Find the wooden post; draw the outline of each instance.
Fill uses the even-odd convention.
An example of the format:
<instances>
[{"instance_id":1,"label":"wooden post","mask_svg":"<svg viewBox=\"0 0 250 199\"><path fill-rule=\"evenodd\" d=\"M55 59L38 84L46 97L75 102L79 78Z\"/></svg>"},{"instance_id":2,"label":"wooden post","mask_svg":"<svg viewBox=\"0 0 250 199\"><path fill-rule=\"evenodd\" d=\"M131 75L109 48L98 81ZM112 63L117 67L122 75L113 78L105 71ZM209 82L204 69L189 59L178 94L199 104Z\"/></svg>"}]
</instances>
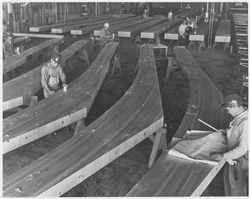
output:
<instances>
[{"instance_id":1,"label":"wooden post","mask_svg":"<svg viewBox=\"0 0 250 199\"><path fill-rule=\"evenodd\" d=\"M156 133L156 134L153 145L152 150L149 161L148 166L150 168L151 168L155 161L157 154L158 150L161 149L163 150L161 151L165 151L167 147L166 136L166 129L164 128L159 129Z\"/></svg>"},{"instance_id":2,"label":"wooden post","mask_svg":"<svg viewBox=\"0 0 250 199\"><path fill-rule=\"evenodd\" d=\"M74 136L77 136L81 127L84 128L86 128L85 124L84 119L80 119L80 120L76 122L76 125L74 131Z\"/></svg>"}]
</instances>

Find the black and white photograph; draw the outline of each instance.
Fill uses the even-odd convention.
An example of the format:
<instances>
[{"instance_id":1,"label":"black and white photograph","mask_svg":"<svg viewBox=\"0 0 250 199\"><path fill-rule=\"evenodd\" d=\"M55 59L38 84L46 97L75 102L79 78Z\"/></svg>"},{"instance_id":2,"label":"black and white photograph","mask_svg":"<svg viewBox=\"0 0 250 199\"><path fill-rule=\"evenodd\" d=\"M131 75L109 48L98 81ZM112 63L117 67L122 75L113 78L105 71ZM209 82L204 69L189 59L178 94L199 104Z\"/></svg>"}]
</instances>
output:
<instances>
[{"instance_id":1,"label":"black and white photograph","mask_svg":"<svg viewBox=\"0 0 250 199\"><path fill-rule=\"evenodd\" d=\"M2 197L152 197L176 198L181 197L249 197L248 93L248 11L249 5L248 1L174 1L170 0L146 1L81 1L77 0L55 1L17 1L1 1L2 39L2 120Z\"/></svg>"}]
</instances>

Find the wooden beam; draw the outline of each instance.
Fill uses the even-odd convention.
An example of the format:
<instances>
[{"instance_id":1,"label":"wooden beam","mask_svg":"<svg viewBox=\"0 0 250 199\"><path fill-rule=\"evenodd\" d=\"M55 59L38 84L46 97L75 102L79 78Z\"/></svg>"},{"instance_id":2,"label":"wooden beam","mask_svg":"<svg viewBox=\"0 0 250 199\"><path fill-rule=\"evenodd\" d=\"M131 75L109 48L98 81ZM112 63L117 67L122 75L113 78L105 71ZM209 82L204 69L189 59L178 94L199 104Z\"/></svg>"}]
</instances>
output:
<instances>
[{"instance_id":1,"label":"wooden beam","mask_svg":"<svg viewBox=\"0 0 250 199\"><path fill-rule=\"evenodd\" d=\"M41 85L40 81L41 71L43 65L41 65L36 68L18 77L4 83L3 86L3 111L25 104L28 104L31 97L41 89ZM61 53L60 53L62 57L62 67L63 69L66 65L66 61L79 51L86 45L87 45L87 41L81 40L77 42L76 42L66 49Z\"/></svg>"},{"instance_id":2,"label":"wooden beam","mask_svg":"<svg viewBox=\"0 0 250 199\"><path fill-rule=\"evenodd\" d=\"M97 57L90 67L80 76L75 80L69 84L69 90L65 93L62 89L50 97L40 101L36 105L26 109L21 112L7 118L3 122L3 153L6 153L17 148L55 131L79 120L86 117L102 84L109 70L111 60L118 46L118 43L111 43L105 47Z\"/></svg>"},{"instance_id":3,"label":"wooden beam","mask_svg":"<svg viewBox=\"0 0 250 199\"><path fill-rule=\"evenodd\" d=\"M81 129L79 135L62 144L54 150L48 153L28 166L3 179L3 194L5 197L10 196L37 196L46 197L59 196L66 192L113 161L133 147L151 135L163 126L163 114L159 87L156 66L154 59L153 49L151 45L145 45L140 48L139 67L137 75L132 85L126 93L107 111L99 118L84 129ZM27 176L32 176L32 180L27 182ZM21 192L16 191L16 187L21 187ZM108 49L104 49L106 53Z\"/></svg>"},{"instance_id":4,"label":"wooden beam","mask_svg":"<svg viewBox=\"0 0 250 199\"><path fill-rule=\"evenodd\" d=\"M18 67L27 62L27 57L31 56L36 53L38 53L43 50L49 47L54 45L58 45L61 41L57 39L52 39L54 40L49 40L42 43L29 49L24 51L20 54L19 55L15 55L9 58L4 60L3 63L3 74L5 74L10 71L13 70Z\"/></svg>"},{"instance_id":5,"label":"wooden beam","mask_svg":"<svg viewBox=\"0 0 250 199\"><path fill-rule=\"evenodd\" d=\"M22 33L13 33L14 36L21 37L30 37L39 38L54 39L52 38L62 40L64 39L64 36L62 35L56 35L48 34L50 35L46 34L38 34Z\"/></svg>"}]
</instances>

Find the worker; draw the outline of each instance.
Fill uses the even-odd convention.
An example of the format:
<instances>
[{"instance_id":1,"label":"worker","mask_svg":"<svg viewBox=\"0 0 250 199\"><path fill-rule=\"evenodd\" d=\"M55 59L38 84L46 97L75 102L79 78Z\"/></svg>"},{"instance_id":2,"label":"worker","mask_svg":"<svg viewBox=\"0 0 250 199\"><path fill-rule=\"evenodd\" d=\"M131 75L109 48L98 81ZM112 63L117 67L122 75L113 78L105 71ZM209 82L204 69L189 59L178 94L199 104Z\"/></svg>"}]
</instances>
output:
<instances>
[{"instance_id":1,"label":"worker","mask_svg":"<svg viewBox=\"0 0 250 199\"><path fill-rule=\"evenodd\" d=\"M112 41L112 35L109 31L109 25L110 24L106 23L105 22L104 27L100 32L100 49L102 49L105 45L111 41Z\"/></svg>"},{"instance_id":2,"label":"worker","mask_svg":"<svg viewBox=\"0 0 250 199\"><path fill-rule=\"evenodd\" d=\"M3 51L4 57L2 58L6 59L13 56L14 54L15 56L15 52L13 44L13 34L11 32L7 32L7 34L5 36L5 41L3 43Z\"/></svg>"},{"instance_id":3,"label":"worker","mask_svg":"<svg viewBox=\"0 0 250 199\"><path fill-rule=\"evenodd\" d=\"M41 83L44 93L44 97L46 98L52 95L61 88L59 80L60 79L62 83L62 87L63 87L65 91L67 87L66 81L66 77L60 65L61 61L61 57L60 54L54 54L53 56L52 54L51 60L42 67L41 76Z\"/></svg>"},{"instance_id":4,"label":"worker","mask_svg":"<svg viewBox=\"0 0 250 199\"><path fill-rule=\"evenodd\" d=\"M179 45L182 46L186 46L187 42L186 40L187 38L186 30L187 26L187 20L185 19L181 25L180 25L178 30L179 34Z\"/></svg>"},{"instance_id":5,"label":"worker","mask_svg":"<svg viewBox=\"0 0 250 199\"><path fill-rule=\"evenodd\" d=\"M170 11L168 13L168 20L172 20L173 18L173 12L171 8Z\"/></svg>"},{"instance_id":6,"label":"worker","mask_svg":"<svg viewBox=\"0 0 250 199\"><path fill-rule=\"evenodd\" d=\"M240 96L236 94L231 94L226 96L222 107L234 118L229 124L229 128L224 130L220 130L221 132L226 134L227 139L228 151L222 154L218 153L212 154L212 157L218 161L224 158L227 162L224 172L224 187L226 196L248 196L248 111L243 106L243 102Z\"/></svg>"}]
</instances>

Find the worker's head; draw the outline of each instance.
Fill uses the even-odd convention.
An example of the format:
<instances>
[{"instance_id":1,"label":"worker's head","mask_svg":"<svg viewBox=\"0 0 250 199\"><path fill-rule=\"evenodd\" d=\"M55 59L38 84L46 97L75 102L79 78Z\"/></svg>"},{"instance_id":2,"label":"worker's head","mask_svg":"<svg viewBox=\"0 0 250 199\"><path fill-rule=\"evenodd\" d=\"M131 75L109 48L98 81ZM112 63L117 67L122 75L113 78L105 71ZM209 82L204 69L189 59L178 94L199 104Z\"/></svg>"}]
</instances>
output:
<instances>
[{"instance_id":1,"label":"worker's head","mask_svg":"<svg viewBox=\"0 0 250 199\"><path fill-rule=\"evenodd\" d=\"M51 64L52 62L53 67L57 67L61 62L61 55L59 54L56 54L52 55L51 60Z\"/></svg>"},{"instance_id":2,"label":"worker's head","mask_svg":"<svg viewBox=\"0 0 250 199\"><path fill-rule=\"evenodd\" d=\"M227 112L229 114L234 117L235 117L241 113L244 109L243 106L243 102L241 98L238 94L231 94L227 95L224 99L224 104L223 102L222 106Z\"/></svg>"},{"instance_id":3,"label":"worker's head","mask_svg":"<svg viewBox=\"0 0 250 199\"><path fill-rule=\"evenodd\" d=\"M109 23L105 23L104 25L104 29L107 30L109 27Z\"/></svg>"}]
</instances>

